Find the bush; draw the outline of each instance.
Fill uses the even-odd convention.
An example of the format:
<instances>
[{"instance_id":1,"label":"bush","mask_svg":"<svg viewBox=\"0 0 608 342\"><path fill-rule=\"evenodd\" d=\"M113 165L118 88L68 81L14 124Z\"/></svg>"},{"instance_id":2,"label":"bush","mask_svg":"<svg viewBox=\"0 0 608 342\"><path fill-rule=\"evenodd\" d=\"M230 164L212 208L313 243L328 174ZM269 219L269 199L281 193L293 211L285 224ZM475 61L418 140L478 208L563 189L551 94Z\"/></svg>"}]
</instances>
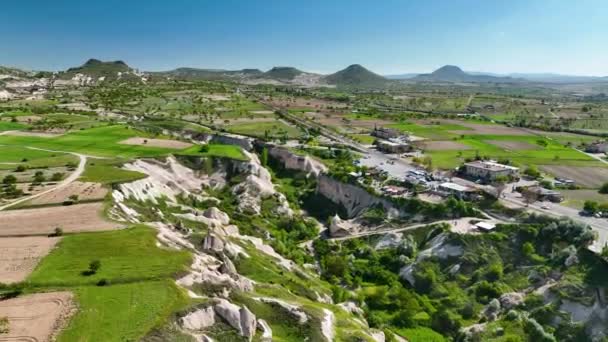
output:
<instances>
[{"instance_id":1,"label":"bush","mask_svg":"<svg viewBox=\"0 0 608 342\"><path fill-rule=\"evenodd\" d=\"M602 194L608 194L608 182L607 182L603 184L600 188L598 192Z\"/></svg>"}]
</instances>

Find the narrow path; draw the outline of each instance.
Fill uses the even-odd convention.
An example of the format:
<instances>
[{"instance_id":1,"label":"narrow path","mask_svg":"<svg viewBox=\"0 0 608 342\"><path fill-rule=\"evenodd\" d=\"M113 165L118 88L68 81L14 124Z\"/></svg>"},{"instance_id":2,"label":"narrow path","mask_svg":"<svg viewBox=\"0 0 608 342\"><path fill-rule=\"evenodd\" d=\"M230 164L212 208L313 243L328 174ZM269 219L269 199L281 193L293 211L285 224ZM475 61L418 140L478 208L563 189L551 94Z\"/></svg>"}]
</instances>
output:
<instances>
[{"instance_id":1,"label":"narrow path","mask_svg":"<svg viewBox=\"0 0 608 342\"><path fill-rule=\"evenodd\" d=\"M596 154L588 153L578 149L576 150L587 155L590 157L595 159L605 164L608 164L608 161L600 156Z\"/></svg>"},{"instance_id":2,"label":"narrow path","mask_svg":"<svg viewBox=\"0 0 608 342\"><path fill-rule=\"evenodd\" d=\"M464 223L468 224L469 220L490 221L490 220L485 220L478 217L465 217L463 218L446 220L442 220L424 223L403 227L387 229L383 229L363 232L347 236L335 238L328 238L328 240L332 240L337 241L353 239L368 236L400 232L411 230L431 225L446 223L452 226L457 226ZM499 221L495 220L491 220L493 222L500 223Z\"/></svg>"},{"instance_id":3,"label":"narrow path","mask_svg":"<svg viewBox=\"0 0 608 342\"><path fill-rule=\"evenodd\" d=\"M4 205L0 206L0 210L4 210L8 208L16 205L33 199L49 193L56 190L63 188L67 186L79 178L84 171L87 159L87 156L82 154L71 152L48 150L39 148L29 147L25 148L50 152L65 153L71 154L79 157L79 163L75 171L71 173L68 177L63 180L54 187L36 194L25 197Z\"/></svg>"}]
</instances>

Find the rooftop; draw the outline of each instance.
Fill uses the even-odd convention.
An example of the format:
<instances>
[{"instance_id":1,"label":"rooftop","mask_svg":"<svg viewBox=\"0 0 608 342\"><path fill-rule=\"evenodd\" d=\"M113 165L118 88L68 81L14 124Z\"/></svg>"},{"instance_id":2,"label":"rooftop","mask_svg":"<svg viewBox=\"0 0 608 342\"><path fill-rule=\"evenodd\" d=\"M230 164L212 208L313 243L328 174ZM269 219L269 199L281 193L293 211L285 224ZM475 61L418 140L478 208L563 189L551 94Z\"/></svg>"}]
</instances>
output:
<instances>
[{"instance_id":1,"label":"rooftop","mask_svg":"<svg viewBox=\"0 0 608 342\"><path fill-rule=\"evenodd\" d=\"M510 170L515 171L519 170L519 168L508 165L500 164L494 161L488 161L479 160L471 162L465 163L466 166L470 166L471 167L484 169L492 171L497 171Z\"/></svg>"},{"instance_id":2,"label":"rooftop","mask_svg":"<svg viewBox=\"0 0 608 342\"><path fill-rule=\"evenodd\" d=\"M460 192L469 192L474 191L472 188L458 184L450 182L445 182L440 184L440 187L444 188L449 189Z\"/></svg>"}]
</instances>

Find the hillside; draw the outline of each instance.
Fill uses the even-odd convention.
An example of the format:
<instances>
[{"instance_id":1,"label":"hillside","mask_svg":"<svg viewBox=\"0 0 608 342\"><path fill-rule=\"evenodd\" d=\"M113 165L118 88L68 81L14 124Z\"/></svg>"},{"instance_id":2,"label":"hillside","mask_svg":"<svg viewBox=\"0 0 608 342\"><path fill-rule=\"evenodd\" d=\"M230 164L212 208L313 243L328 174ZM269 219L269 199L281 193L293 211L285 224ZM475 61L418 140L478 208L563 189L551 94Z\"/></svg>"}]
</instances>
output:
<instances>
[{"instance_id":1,"label":"hillside","mask_svg":"<svg viewBox=\"0 0 608 342\"><path fill-rule=\"evenodd\" d=\"M465 73L460 67L452 65L446 65L428 74L421 74L413 78L414 81L427 82L460 82L483 83L517 83L524 82L525 80L517 78L486 75Z\"/></svg>"},{"instance_id":2,"label":"hillside","mask_svg":"<svg viewBox=\"0 0 608 342\"><path fill-rule=\"evenodd\" d=\"M257 76L263 73L258 69L227 70L219 69L203 69L187 67L182 67L173 70L161 72L152 72L151 75L155 76L168 77L186 80L212 80L235 79L235 78L239 79Z\"/></svg>"},{"instance_id":3,"label":"hillside","mask_svg":"<svg viewBox=\"0 0 608 342\"><path fill-rule=\"evenodd\" d=\"M353 64L342 70L330 75L324 77L323 80L329 84L340 86L367 87L374 87L386 85L389 81L389 80L379 75L372 72L358 64Z\"/></svg>"},{"instance_id":4,"label":"hillside","mask_svg":"<svg viewBox=\"0 0 608 342\"><path fill-rule=\"evenodd\" d=\"M90 59L79 67L70 68L65 71L58 74L59 79L73 79L78 73L94 79L102 78L106 80L113 80L130 76L140 76L138 72L130 67L124 62L119 60L117 61L102 61L95 59Z\"/></svg>"},{"instance_id":5,"label":"hillside","mask_svg":"<svg viewBox=\"0 0 608 342\"><path fill-rule=\"evenodd\" d=\"M304 72L296 68L292 67L274 67L263 74L262 77L280 80L292 80L298 76L304 73Z\"/></svg>"}]
</instances>

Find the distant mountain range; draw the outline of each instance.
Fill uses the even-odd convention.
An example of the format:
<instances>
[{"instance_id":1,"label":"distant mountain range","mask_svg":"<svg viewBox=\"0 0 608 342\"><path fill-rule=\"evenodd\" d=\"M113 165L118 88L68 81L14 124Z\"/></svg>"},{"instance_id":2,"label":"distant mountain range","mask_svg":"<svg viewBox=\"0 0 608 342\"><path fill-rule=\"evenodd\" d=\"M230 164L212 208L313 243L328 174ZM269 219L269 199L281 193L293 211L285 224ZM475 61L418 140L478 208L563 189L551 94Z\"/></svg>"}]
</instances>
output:
<instances>
[{"instance_id":1,"label":"distant mountain range","mask_svg":"<svg viewBox=\"0 0 608 342\"><path fill-rule=\"evenodd\" d=\"M583 83L604 82L608 82L608 77L567 75L551 73L518 73L502 74L486 72L463 71L461 68L451 65L446 65L429 74L421 74L411 73L391 75L386 75L385 78L396 80L410 80L424 82L459 82L482 83L516 83L527 82L550 83Z\"/></svg>"},{"instance_id":2,"label":"distant mountain range","mask_svg":"<svg viewBox=\"0 0 608 342\"><path fill-rule=\"evenodd\" d=\"M101 61L97 59L90 59L82 65L54 73L56 79L73 81L78 80L82 84L93 84L98 82L119 80L126 81L132 80L141 81L166 78L188 80L229 80L251 84L265 83L281 85L357 87L366 88L380 88L401 81L405 82L440 83L581 83L608 82L608 77L573 76L547 73L515 73L505 75L501 74L478 72L466 72L457 66L447 65L427 74L418 74L412 73L382 76L375 73L358 64L351 65L344 69L328 75L306 72L290 66L276 66L265 72L258 69L225 70L221 69L208 69L183 67L167 71L153 72L141 72L122 61ZM19 78L48 77L53 73L47 72L35 73L13 68L0 67L0 78L15 77Z\"/></svg>"}]
</instances>

